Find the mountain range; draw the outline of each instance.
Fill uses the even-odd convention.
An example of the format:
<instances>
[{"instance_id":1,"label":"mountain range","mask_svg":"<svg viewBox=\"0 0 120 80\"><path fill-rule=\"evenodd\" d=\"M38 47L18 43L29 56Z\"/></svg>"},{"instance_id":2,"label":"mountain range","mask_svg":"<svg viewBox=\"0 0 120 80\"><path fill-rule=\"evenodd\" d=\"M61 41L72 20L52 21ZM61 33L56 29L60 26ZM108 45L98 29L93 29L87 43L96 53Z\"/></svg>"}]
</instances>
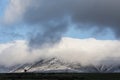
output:
<instances>
[{"instance_id":1,"label":"mountain range","mask_svg":"<svg viewBox=\"0 0 120 80\"><path fill-rule=\"evenodd\" d=\"M0 66L0 72L3 73L16 73L27 72L31 72L46 73L113 73L120 72L120 65L118 64L108 64L104 65L106 64L92 65L82 66L80 63L66 62L60 59L56 58L50 58L46 59L40 59L40 60L33 63L29 63L17 65L16 66L8 67Z\"/></svg>"}]
</instances>

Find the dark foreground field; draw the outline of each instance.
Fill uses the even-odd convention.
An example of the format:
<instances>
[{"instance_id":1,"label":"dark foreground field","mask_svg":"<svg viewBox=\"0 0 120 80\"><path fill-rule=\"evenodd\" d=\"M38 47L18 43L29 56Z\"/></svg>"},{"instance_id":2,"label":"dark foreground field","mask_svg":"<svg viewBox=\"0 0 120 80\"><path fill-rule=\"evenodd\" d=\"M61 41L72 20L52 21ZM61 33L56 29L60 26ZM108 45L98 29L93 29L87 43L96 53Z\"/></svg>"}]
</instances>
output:
<instances>
[{"instance_id":1,"label":"dark foreground field","mask_svg":"<svg viewBox=\"0 0 120 80\"><path fill-rule=\"evenodd\" d=\"M109 73L79 73L81 74L75 73L2 73L4 74L0 74L0 80L120 80L120 74L116 73L117 74Z\"/></svg>"}]
</instances>

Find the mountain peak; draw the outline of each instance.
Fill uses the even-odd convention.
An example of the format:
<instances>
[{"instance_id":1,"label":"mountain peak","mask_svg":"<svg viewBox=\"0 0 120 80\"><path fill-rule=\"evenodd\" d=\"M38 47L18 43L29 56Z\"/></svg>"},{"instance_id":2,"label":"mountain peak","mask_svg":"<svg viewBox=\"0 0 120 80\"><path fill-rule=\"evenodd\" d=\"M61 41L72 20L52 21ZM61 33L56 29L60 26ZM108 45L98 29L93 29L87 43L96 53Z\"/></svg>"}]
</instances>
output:
<instances>
[{"instance_id":1,"label":"mountain peak","mask_svg":"<svg viewBox=\"0 0 120 80\"><path fill-rule=\"evenodd\" d=\"M56 72L54 73L61 72L72 72L79 73L83 72L92 73L90 72L95 73L93 72L101 73L114 72L118 72L120 71L120 67L119 63L118 65L111 65L113 64L109 65L107 64L91 65L83 66L79 63L66 62L63 60L59 59L55 57L53 58L40 59L40 60L33 63L25 64L17 66L16 69L14 66L14 70L12 67L13 70L9 71L13 73L28 72L38 72L43 73L48 72L46 73Z\"/></svg>"}]
</instances>

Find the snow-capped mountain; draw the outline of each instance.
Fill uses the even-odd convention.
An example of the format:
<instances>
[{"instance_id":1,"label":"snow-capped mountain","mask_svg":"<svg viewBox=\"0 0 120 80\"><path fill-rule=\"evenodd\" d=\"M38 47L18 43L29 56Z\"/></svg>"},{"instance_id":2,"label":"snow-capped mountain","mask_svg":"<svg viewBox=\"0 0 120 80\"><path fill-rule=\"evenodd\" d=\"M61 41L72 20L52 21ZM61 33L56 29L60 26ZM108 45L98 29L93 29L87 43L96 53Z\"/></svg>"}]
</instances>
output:
<instances>
[{"instance_id":1,"label":"snow-capped mountain","mask_svg":"<svg viewBox=\"0 0 120 80\"><path fill-rule=\"evenodd\" d=\"M11 71L12 72L24 72L26 69L27 71L28 72L82 72L78 70L76 71L76 69L82 67L80 66L82 65L73 63L63 62L63 61L56 58L52 58L50 59L41 59L41 60L36 62L32 64L25 64L21 66L20 66L17 68Z\"/></svg>"},{"instance_id":2,"label":"snow-capped mountain","mask_svg":"<svg viewBox=\"0 0 120 80\"><path fill-rule=\"evenodd\" d=\"M56 58L51 58L47 59L42 59L33 63L27 64L18 65L14 66L7 68L9 67L5 67L1 66L0 68L0 72L8 72L13 73L28 72L38 72L43 73L48 72L46 73L56 72L54 73L61 72L68 72L83 73L91 73L98 72L96 73L100 72L98 73L102 72L100 73L116 72L120 72L120 65L118 64L112 65L114 64L106 64L102 65L104 64L94 65L83 66L79 63L65 62L63 60Z\"/></svg>"}]
</instances>

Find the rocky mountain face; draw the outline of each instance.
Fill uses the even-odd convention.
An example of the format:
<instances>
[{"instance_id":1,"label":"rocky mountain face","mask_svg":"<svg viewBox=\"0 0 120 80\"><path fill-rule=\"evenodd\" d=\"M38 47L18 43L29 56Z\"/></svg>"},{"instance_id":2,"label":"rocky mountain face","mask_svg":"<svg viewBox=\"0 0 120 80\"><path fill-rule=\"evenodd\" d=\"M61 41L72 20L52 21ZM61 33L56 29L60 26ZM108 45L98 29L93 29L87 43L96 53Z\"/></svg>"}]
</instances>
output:
<instances>
[{"instance_id":1,"label":"rocky mountain face","mask_svg":"<svg viewBox=\"0 0 120 80\"><path fill-rule=\"evenodd\" d=\"M49 59L42 59L36 62L29 64L15 65L17 66L8 67L0 66L0 71L1 73L4 72L16 73L25 72L34 72L47 73L56 72L54 73L61 72L68 72L83 73L95 73L93 72L99 73L103 73L116 72L120 72L120 66L118 64L114 65L106 65L108 64L104 65L102 64L98 65L95 65L83 66L79 63L73 63L65 62L59 59L55 58L51 58Z\"/></svg>"}]
</instances>

